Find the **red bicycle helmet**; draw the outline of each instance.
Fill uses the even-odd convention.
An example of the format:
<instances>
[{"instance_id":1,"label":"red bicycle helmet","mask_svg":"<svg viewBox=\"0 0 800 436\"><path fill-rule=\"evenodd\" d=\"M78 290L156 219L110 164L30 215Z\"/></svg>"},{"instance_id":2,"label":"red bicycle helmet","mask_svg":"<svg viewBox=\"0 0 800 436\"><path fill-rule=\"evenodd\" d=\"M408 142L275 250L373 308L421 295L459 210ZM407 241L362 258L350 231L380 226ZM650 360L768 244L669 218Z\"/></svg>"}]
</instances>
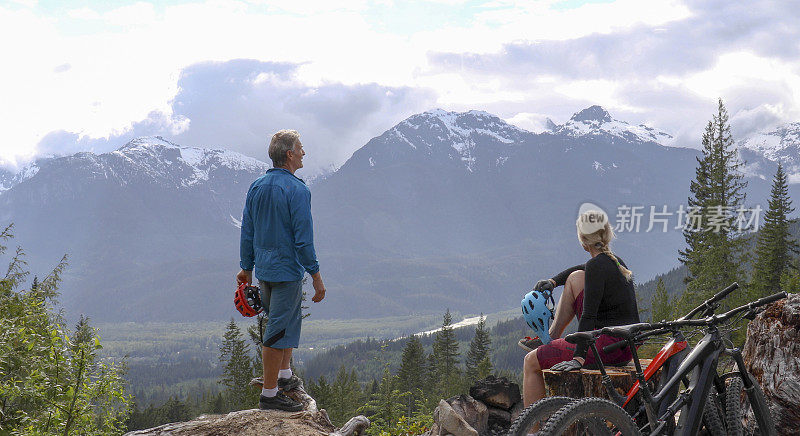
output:
<instances>
[{"instance_id":1,"label":"red bicycle helmet","mask_svg":"<svg viewBox=\"0 0 800 436\"><path fill-rule=\"evenodd\" d=\"M259 288L255 286L251 286L247 283L241 283L235 292L234 299L234 304L237 310L245 317L252 317L262 312L263 308L261 302Z\"/></svg>"}]
</instances>

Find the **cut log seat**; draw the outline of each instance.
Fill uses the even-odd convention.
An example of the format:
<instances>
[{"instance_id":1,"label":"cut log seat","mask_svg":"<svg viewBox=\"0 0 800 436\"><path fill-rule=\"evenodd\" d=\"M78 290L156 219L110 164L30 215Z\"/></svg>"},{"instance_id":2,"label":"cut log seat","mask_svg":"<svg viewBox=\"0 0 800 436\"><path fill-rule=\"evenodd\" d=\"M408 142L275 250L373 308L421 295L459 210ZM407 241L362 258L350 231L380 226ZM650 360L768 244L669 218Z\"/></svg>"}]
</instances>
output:
<instances>
[{"instance_id":1,"label":"cut log seat","mask_svg":"<svg viewBox=\"0 0 800 436\"><path fill-rule=\"evenodd\" d=\"M559 372L548 370L543 371L546 392L546 396L566 396L575 398L590 397L596 397L609 398L605 388L602 384L602 377L599 370L587 369L583 369L566 372ZM635 367L632 362L623 367L606 366L606 372L610 377L615 388L621 395L625 396L636 380L635 375ZM643 369L650 363L651 359L639 359ZM660 376L660 369L650 380L657 382Z\"/></svg>"}]
</instances>

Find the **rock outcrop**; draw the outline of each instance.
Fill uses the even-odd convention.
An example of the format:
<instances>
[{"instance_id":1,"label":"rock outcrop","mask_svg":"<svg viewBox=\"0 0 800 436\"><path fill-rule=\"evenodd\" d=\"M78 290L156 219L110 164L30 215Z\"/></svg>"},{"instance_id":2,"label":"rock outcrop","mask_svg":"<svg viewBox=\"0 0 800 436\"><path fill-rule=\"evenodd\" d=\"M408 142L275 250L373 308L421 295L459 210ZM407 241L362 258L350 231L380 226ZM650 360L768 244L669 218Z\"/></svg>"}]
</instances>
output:
<instances>
[{"instance_id":1,"label":"rock outcrop","mask_svg":"<svg viewBox=\"0 0 800 436\"><path fill-rule=\"evenodd\" d=\"M479 436L504 435L510 426L511 422L523 410L519 386L503 377L499 378L490 376L483 380L477 381L470 391L470 395L460 395L441 401L434 411L434 424L423 436L451 435L456 436Z\"/></svg>"},{"instance_id":2,"label":"rock outcrop","mask_svg":"<svg viewBox=\"0 0 800 436\"><path fill-rule=\"evenodd\" d=\"M521 401L521 396L518 384L509 382L505 377L498 378L491 375L483 380L476 382L476 384L470 388L470 395L474 398L485 403L490 406L508 411L517 403Z\"/></svg>"},{"instance_id":3,"label":"rock outcrop","mask_svg":"<svg viewBox=\"0 0 800 436\"><path fill-rule=\"evenodd\" d=\"M215 436L228 435L251 436L272 435L327 436L333 434L336 429L330 422L323 410L315 413L305 411L294 413L251 409L232 412L226 415L203 415L192 421L166 424L154 428L127 433L125 436Z\"/></svg>"},{"instance_id":4,"label":"rock outcrop","mask_svg":"<svg viewBox=\"0 0 800 436\"><path fill-rule=\"evenodd\" d=\"M779 434L796 434L800 426L800 294L789 294L788 298L770 305L749 324L746 340L743 351L745 362L749 370L760 384L768 401Z\"/></svg>"},{"instance_id":5,"label":"rock outcrop","mask_svg":"<svg viewBox=\"0 0 800 436\"><path fill-rule=\"evenodd\" d=\"M232 412L225 415L203 415L191 421L166 424L153 428L126 433L124 436L271 436L361 436L370 423L366 417L360 415L349 420L342 428L337 430L330 420L325 409L318 410L316 401L306 393L302 385L286 394L304 404L304 410L299 412L290 412L252 409ZM262 381L258 378L252 380L250 384L260 389Z\"/></svg>"}]
</instances>

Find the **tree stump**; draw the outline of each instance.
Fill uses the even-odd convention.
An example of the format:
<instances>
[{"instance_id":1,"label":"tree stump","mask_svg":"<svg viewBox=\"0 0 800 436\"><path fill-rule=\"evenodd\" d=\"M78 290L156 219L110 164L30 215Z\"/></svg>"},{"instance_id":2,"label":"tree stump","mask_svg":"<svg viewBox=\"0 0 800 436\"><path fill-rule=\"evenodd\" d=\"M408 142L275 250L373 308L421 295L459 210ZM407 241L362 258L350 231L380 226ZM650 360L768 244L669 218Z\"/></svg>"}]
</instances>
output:
<instances>
[{"instance_id":1,"label":"tree stump","mask_svg":"<svg viewBox=\"0 0 800 436\"><path fill-rule=\"evenodd\" d=\"M543 371L546 392L546 396L566 396L575 398L592 397L598 397L610 399L602 382L602 377L599 370L584 369L565 372L552 371L548 369ZM610 377L615 388L621 395L625 396L636 380L635 375L635 367L632 363L627 366L619 367L606 366L606 372ZM650 363L651 359L639 359L643 369ZM657 382L660 376L660 370L649 379ZM635 398L632 402L634 408L638 403Z\"/></svg>"},{"instance_id":2,"label":"tree stump","mask_svg":"<svg viewBox=\"0 0 800 436\"><path fill-rule=\"evenodd\" d=\"M800 425L800 294L789 294L788 298L771 304L749 324L743 353L746 366L760 384L768 402L779 434L783 435L796 434Z\"/></svg>"}]
</instances>

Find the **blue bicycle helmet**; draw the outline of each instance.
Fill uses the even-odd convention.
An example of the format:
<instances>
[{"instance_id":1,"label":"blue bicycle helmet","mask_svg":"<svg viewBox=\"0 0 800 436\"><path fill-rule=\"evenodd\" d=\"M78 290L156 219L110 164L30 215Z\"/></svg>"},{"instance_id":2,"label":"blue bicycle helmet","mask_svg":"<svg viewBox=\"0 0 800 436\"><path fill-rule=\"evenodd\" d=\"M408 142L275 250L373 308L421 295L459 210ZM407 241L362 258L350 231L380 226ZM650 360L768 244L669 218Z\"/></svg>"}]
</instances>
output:
<instances>
[{"instance_id":1,"label":"blue bicycle helmet","mask_svg":"<svg viewBox=\"0 0 800 436\"><path fill-rule=\"evenodd\" d=\"M555 306L551 291L539 291L533 290L526 294L521 302L523 315L527 323L537 334L543 344L547 344L552 340L549 334L549 329L554 316L553 311Z\"/></svg>"}]
</instances>

